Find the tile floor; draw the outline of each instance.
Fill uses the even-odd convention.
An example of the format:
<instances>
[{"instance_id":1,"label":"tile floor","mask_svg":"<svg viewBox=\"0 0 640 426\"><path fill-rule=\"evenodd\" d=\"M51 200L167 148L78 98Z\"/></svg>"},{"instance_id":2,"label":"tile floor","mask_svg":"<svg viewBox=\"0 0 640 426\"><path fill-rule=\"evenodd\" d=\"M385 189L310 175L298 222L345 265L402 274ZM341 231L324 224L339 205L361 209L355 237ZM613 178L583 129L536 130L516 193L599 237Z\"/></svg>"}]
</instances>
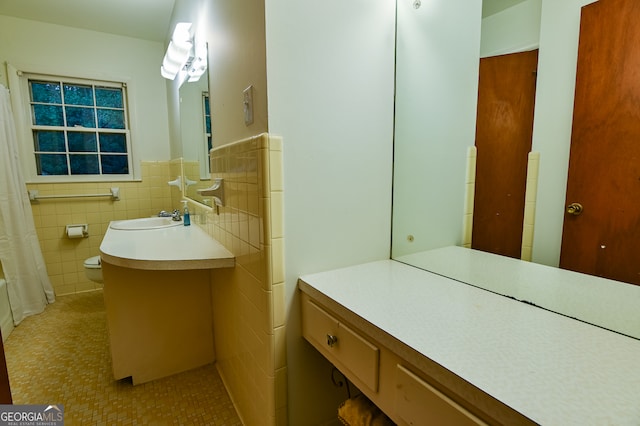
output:
<instances>
[{"instance_id":1,"label":"tile floor","mask_svg":"<svg viewBox=\"0 0 640 426\"><path fill-rule=\"evenodd\" d=\"M112 376L103 295L102 290L58 297L55 303L47 306L44 313L26 318L10 335L4 345L14 404L63 404L65 412L65 425L242 425L214 365L210 365L163 379L135 386L128 380L115 381Z\"/></svg>"}]
</instances>

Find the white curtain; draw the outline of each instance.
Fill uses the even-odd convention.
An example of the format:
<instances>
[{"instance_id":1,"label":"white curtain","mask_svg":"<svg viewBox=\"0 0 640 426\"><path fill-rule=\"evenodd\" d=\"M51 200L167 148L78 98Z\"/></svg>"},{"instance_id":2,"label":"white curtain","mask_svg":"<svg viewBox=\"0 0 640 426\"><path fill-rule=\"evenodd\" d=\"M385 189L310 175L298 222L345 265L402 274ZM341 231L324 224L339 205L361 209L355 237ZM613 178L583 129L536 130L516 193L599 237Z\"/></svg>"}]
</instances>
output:
<instances>
[{"instance_id":1,"label":"white curtain","mask_svg":"<svg viewBox=\"0 0 640 426\"><path fill-rule=\"evenodd\" d=\"M48 277L45 264L36 232L30 203L18 156L18 144L15 125L11 108L9 90L0 83L0 259L4 273L13 317L16 325L27 316L42 312L47 303L51 303L56 299Z\"/></svg>"}]
</instances>

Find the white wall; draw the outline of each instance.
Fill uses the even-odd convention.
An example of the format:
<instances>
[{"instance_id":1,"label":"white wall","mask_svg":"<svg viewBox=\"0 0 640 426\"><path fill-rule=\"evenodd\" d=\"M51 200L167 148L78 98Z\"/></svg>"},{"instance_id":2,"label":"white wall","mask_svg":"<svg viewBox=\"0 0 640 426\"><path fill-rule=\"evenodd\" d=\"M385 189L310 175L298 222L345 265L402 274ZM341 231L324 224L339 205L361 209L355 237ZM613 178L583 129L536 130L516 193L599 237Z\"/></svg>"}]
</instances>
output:
<instances>
[{"instance_id":1,"label":"white wall","mask_svg":"<svg viewBox=\"0 0 640 426\"><path fill-rule=\"evenodd\" d=\"M538 48L539 44L542 0L528 0L493 15L482 19L480 57L486 57L531 50Z\"/></svg>"},{"instance_id":2,"label":"white wall","mask_svg":"<svg viewBox=\"0 0 640 426\"><path fill-rule=\"evenodd\" d=\"M542 7L537 87L532 150L540 152L540 163L532 261L554 266L558 266L561 245L571 132L575 85L577 54L581 6L595 2L592 0L544 0Z\"/></svg>"},{"instance_id":3,"label":"white wall","mask_svg":"<svg viewBox=\"0 0 640 426\"><path fill-rule=\"evenodd\" d=\"M300 275L390 257L394 66L394 1L343 0L311 1L266 0L266 17L269 132L283 137L285 186L285 244L287 323L289 424L298 426L319 424L336 418L338 401L346 399L346 390L333 387L330 381L330 366L301 336L297 279Z\"/></svg>"},{"instance_id":4,"label":"white wall","mask_svg":"<svg viewBox=\"0 0 640 426\"><path fill-rule=\"evenodd\" d=\"M474 146L480 45L481 2L465 0L424 0L420 9L415 9L409 1L398 1L398 26L395 155L394 182L393 257L401 255L461 243L464 207L467 146ZM408 235L415 237L412 242L407 239Z\"/></svg>"},{"instance_id":5,"label":"white wall","mask_svg":"<svg viewBox=\"0 0 640 426\"><path fill-rule=\"evenodd\" d=\"M135 119L131 126L134 162L169 160L168 128L166 124L167 111L166 92L164 80L160 75L159 69L164 52L164 46L160 43L20 19L0 15L0 61L16 66L19 70L58 73L70 76L121 79L128 82L130 112ZM0 68L0 83L8 85L5 66Z\"/></svg>"}]
</instances>

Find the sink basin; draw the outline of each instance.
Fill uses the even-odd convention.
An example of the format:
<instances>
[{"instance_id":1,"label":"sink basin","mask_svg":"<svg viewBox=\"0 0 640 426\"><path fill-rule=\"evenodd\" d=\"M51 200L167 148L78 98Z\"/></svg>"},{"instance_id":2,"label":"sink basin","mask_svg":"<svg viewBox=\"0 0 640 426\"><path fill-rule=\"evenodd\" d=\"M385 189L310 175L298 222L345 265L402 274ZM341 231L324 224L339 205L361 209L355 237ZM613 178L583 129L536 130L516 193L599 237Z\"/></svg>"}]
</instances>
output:
<instances>
[{"instance_id":1,"label":"sink basin","mask_svg":"<svg viewBox=\"0 0 640 426\"><path fill-rule=\"evenodd\" d=\"M113 222L110 224L110 228L118 230L144 230L159 229L177 226L181 226L183 221L175 221L170 217L149 217L147 218L142 218L118 221Z\"/></svg>"}]
</instances>

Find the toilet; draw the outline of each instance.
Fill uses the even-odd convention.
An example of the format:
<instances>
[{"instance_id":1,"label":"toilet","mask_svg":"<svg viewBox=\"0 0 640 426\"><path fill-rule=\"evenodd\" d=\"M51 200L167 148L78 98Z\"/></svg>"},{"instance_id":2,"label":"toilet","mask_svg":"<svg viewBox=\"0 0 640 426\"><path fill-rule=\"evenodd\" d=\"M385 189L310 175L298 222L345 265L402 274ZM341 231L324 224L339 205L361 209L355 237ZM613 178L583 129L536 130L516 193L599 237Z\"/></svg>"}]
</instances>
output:
<instances>
[{"instance_id":1,"label":"toilet","mask_svg":"<svg viewBox=\"0 0 640 426\"><path fill-rule=\"evenodd\" d=\"M101 261L100 256L92 256L94 257L87 258L84 262L85 273L88 279L95 282L99 283L103 283L103 277L101 265Z\"/></svg>"}]
</instances>

